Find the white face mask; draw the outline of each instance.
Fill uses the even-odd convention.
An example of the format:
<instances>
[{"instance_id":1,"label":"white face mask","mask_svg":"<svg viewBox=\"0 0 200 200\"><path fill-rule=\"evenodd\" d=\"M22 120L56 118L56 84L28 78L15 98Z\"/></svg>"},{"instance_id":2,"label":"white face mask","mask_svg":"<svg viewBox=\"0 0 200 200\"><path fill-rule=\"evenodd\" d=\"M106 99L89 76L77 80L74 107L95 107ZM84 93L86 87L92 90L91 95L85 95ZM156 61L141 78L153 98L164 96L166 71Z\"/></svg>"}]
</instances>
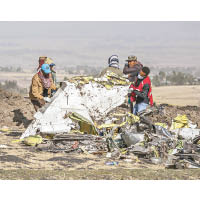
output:
<instances>
[{"instance_id":1,"label":"white face mask","mask_svg":"<svg viewBox=\"0 0 200 200\"><path fill-rule=\"evenodd\" d=\"M143 79L145 77L142 77L139 73L138 75L138 79Z\"/></svg>"}]
</instances>

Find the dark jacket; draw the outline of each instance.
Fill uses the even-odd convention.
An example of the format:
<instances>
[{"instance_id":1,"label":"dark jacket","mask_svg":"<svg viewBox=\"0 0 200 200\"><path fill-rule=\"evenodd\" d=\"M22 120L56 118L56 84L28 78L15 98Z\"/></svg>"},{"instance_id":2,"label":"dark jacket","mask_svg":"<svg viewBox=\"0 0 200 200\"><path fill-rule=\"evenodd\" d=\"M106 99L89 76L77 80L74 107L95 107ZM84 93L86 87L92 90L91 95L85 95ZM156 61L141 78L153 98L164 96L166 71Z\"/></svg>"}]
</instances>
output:
<instances>
[{"instance_id":1,"label":"dark jacket","mask_svg":"<svg viewBox=\"0 0 200 200\"><path fill-rule=\"evenodd\" d=\"M144 103L149 104L149 100L148 96L149 88L150 87L149 84L144 84L143 89L143 90L144 91L140 92L136 90L134 90L134 92L137 96L136 97L136 104L140 103ZM137 79L136 84L138 87L139 85L144 79Z\"/></svg>"},{"instance_id":2,"label":"dark jacket","mask_svg":"<svg viewBox=\"0 0 200 200\"><path fill-rule=\"evenodd\" d=\"M138 73L139 73L143 66L140 62L138 62L134 65L135 66L130 68L128 65L128 63L125 64L123 71L124 74L127 74L131 76L128 78L130 82L134 82L136 79Z\"/></svg>"}]
</instances>

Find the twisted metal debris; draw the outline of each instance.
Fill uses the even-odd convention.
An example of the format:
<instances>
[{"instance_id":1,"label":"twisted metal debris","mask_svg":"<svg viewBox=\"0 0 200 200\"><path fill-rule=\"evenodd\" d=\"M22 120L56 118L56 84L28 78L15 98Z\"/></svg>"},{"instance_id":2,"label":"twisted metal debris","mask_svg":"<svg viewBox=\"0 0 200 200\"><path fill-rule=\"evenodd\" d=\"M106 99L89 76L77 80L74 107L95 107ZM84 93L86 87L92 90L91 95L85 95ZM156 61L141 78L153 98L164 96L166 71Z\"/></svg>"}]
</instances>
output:
<instances>
[{"instance_id":1,"label":"twisted metal debris","mask_svg":"<svg viewBox=\"0 0 200 200\"><path fill-rule=\"evenodd\" d=\"M128 112L125 102L129 83L126 79L115 74L108 73L103 77L99 78L87 77L76 77L66 82L55 95L52 102L41 110L36 113L34 121L23 134L21 138L24 138L33 135L39 134L43 136L44 140L36 148L41 151L60 152L71 152L96 154L115 159L129 159L132 154L135 160L141 160L142 162L163 165L167 168L200 168L200 130L196 128L197 126L190 121L186 115L179 115L172 120L171 127L164 123L159 122L153 123L150 116L159 113L163 116L165 116L163 105L148 109L136 116ZM50 133L52 138L47 139Z\"/></svg>"}]
</instances>

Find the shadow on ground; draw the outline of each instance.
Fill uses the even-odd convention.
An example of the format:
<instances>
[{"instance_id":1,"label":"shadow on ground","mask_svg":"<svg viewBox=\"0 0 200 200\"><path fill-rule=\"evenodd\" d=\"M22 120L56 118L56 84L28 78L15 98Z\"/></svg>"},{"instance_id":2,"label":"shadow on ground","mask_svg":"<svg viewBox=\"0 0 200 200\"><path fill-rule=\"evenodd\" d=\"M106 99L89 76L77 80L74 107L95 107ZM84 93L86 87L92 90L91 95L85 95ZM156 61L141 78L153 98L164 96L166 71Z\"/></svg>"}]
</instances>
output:
<instances>
[{"instance_id":1,"label":"shadow on ground","mask_svg":"<svg viewBox=\"0 0 200 200\"><path fill-rule=\"evenodd\" d=\"M28 164L29 162L19 157L12 155L3 155L5 156L0 156L0 163L7 162L21 163Z\"/></svg>"},{"instance_id":2,"label":"shadow on ground","mask_svg":"<svg viewBox=\"0 0 200 200\"><path fill-rule=\"evenodd\" d=\"M33 120L28 120L21 111L20 109L16 109L11 112L14 112L13 122L17 122L17 126L20 126L22 123L25 128L27 128L30 124L32 121Z\"/></svg>"}]
</instances>

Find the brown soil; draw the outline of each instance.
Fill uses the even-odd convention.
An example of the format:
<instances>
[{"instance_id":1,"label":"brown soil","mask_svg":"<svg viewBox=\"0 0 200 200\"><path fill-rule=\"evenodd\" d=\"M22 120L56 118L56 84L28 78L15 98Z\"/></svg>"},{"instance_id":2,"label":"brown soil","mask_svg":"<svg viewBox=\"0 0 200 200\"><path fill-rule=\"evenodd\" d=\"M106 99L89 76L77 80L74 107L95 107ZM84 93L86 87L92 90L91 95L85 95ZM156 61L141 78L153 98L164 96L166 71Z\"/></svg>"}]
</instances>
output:
<instances>
[{"instance_id":1,"label":"brown soil","mask_svg":"<svg viewBox=\"0 0 200 200\"><path fill-rule=\"evenodd\" d=\"M29 125L33 118L33 115L35 112L30 100L28 99L26 99L22 96L21 95L5 91L1 89L0 90L0 128L3 128L1 127L6 126L10 128L16 128L20 129L27 128L28 124Z\"/></svg>"},{"instance_id":2,"label":"brown soil","mask_svg":"<svg viewBox=\"0 0 200 200\"><path fill-rule=\"evenodd\" d=\"M200 114L199 116L200 111L200 107L194 106L185 106L181 107L179 106L175 106L164 104L159 105L164 108L162 110L162 111L158 113L154 113L151 117L151 120L153 123L158 122L163 123L167 123L169 127L170 125L171 127L172 119L175 118L178 114L183 115L185 114L188 118L193 124L197 124L199 129L200 127Z\"/></svg>"}]
</instances>

